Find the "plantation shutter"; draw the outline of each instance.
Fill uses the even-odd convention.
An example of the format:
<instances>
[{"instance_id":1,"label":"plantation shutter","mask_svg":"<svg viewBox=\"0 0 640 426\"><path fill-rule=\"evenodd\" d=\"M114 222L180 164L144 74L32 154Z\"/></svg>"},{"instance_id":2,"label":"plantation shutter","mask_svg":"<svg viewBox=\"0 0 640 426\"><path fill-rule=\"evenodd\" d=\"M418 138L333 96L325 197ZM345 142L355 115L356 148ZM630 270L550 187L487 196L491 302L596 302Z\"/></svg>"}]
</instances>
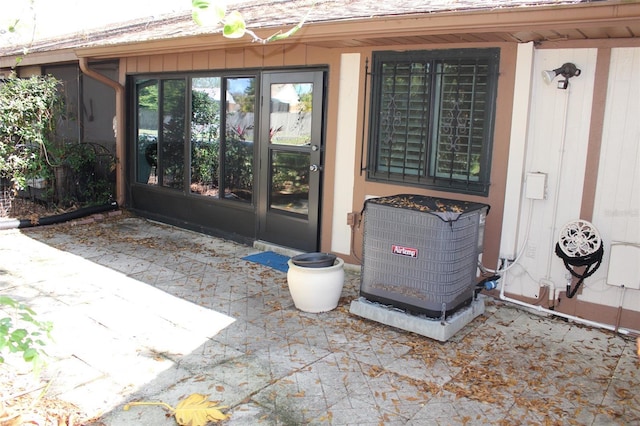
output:
<instances>
[{"instance_id":1,"label":"plantation shutter","mask_svg":"<svg viewBox=\"0 0 640 426\"><path fill-rule=\"evenodd\" d=\"M382 65L382 75L383 83L381 93L381 105L379 119L379 133L380 147L377 168L381 171L419 177L424 175L426 171L426 152L430 111L430 97L429 70L431 66L429 62L402 61L393 63L386 63Z\"/></svg>"},{"instance_id":2,"label":"plantation shutter","mask_svg":"<svg viewBox=\"0 0 640 426\"><path fill-rule=\"evenodd\" d=\"M487 96L487 77L488 68L487 61L473 60L445 61L437 65L437 72L439 107L438 127L435 137L434 171L437 177L475 181L479 180L481 156L483 152L486 102Z\"/></svg>"},{"instance_id":3,"label":"plantation shutter","mask_svg":"<svg viewBox=\"0 0 640 426\"><path fill-rule=\"evenodd\" d=\"M499 53L499 49L453 49L447 50L396 52L376 52L373 60L369 163L367 177L374 180L397 182L405 184L430 186L465 192L486 194L488 189L491 143L493 132Z\"/></svg>"}]
</instances>

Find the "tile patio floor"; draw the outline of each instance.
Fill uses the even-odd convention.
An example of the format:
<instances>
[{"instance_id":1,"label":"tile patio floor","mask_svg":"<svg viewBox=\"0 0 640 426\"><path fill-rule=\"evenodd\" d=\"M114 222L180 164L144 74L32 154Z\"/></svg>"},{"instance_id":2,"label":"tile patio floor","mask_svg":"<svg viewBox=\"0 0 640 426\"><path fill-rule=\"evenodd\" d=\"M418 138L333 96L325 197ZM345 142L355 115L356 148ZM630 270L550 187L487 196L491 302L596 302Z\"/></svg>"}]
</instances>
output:
<instances>
[{"instance_id":1,"label":"tile patio floor","mask_svg":"<svg viewBox=\"0 0 640 426\"><path fill-rule=\"evenodd\" d=\"M640 424L640 364L635 355L635 342L611 332L545 317L487 298L485 312L444 344L350 315L349 302L358 296L359 273L349 269L339 308L324 314L307 314L296 310L288 292L285 273L240 259L258 250L254 248L124 215L86 223L0 231L0 292L29 303L42 318L54 322L54 342L47 347L51 358L43 376L52 382L48 392L76 405L89 416L100 416L92 425L175 425L160 407L134 407L124 412L122 404L134 400L163 401L174 406L190 393L203 393L229 407L227 425L465 425L576 424L583 425Z\"/></svg>"}]
</instances>

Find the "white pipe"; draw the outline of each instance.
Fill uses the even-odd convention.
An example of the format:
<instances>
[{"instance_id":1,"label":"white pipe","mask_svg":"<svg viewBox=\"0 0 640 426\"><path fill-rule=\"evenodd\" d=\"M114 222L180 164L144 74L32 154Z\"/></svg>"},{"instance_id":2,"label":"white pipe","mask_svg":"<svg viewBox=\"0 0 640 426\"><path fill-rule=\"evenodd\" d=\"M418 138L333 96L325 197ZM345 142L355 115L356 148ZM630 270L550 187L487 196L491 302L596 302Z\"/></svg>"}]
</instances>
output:
<instances>
[{"instance_id":1,"label":"white pipe","mask_svg":"<svg viewBox=\"0 0 640 426\"><path fill-rule=\"evenodd\" d=\"M630 330L624 329L611 325L588 320L586 319L545 308L539 305L535 305L505 296L506 278L506 273L500 278L500 300L506 301L552 315L561 317L590 326L601 328L616 332L625 335L637 334ZM555 289L553 289L552 293L555 294Z\"/></svg>"},{"instance_id":2,"label":"white pipe","mask_svg":"<svg viewBox=\"0 0 640 426\"><path fill-rule=\"evenodd\" d=\"M619 303L618 310L616 317L616 321L615 326L616 326L616 330L618 330L624 303L624 297L626 289L626 287L622 286L621 289L622 289Z\"/></svg>"},{"instance_id":3,"label":"white pipe","mask_svg":"<svg viewBox=\"0 0 640 426\"><path fill-rule=\"evenodd\" d=\"M485 267L481 264L479 264L480 269L484 272L489 272L495 274L499 274L504 273L517 264L525 252L525 248L528 242L530 231L533 206L533 200L529 200L529 206L526 225L526 230L523 242L519 251L517 252L516 257L511 263L511 264L506 266L502 269L493 270Z\"/></svg>"},{"instance_id":4,"label":"white pipe","mask_svg":"<svg viewBox=\"0 0 640 426\"><path fill-rule=\"evenodd\" d=\"M566 138L566 130L568 118L568 109L570 89L570 84L566 90L564 90L565 96L561 136L560 155L557 163L553 205L552 206L551 240L554 241L557 234L556 230L557 222L557 217L560 194L561 176L564 157ZM544 280L551 283L551 272L552 256L548 256L547 261L546 274ZM549 291L549 300L556 300L550 298L555 296L555 283L553 283L553 291Z\"/></svg>"}]
</instances>

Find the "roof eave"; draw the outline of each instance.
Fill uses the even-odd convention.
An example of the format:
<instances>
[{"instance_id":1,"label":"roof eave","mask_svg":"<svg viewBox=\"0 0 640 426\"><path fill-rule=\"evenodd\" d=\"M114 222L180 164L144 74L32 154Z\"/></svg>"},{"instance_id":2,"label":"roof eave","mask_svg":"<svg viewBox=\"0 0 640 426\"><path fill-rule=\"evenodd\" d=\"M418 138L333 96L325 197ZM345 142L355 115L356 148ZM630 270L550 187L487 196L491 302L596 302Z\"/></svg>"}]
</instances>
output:
<instances>
[{"instance_id":1,"label":"roof eave","mask_svg":"<svg viewBox=\"0 0 640 426\"><path fill-rule=\"evenodd\" d=\"M476 11L448 12L314 23L307 24L292 37L271 44L311 43L351 38L366 39L398 37L446 34L532 31L545 28L569 28L579 26L617 26L633 22L637 23L640 18L640 2L611 4L603 2L572 5ZM103 58L193 51L197 50L255 46L261 46L246 37L242 39L227 39L218 32L190 36L111 45L76 48L76 54L81 57ZM280 27L265 27L255 31L260 36L267 37L275 32L289 29ZM570 14L558 12L570 10Z\"/></svg>"},{"instance_id":2,"label":"roof eave","mask_svg":"<svg viewBox=\"0 0 640 426\"><path fill-rule=\"evenodd\" d=\"M519 8L441 12L341 20L337 21L308 23L292 37L268 45L305 44L336 47L344 40L357 40L362 45L386 44L389 39L401 40L402 37L502 33L507 41L524 42L512 35L521 32L527 32L584 27L637 25L640 20L640 2L608 2L600 2ZM252 42L251 38L233 39L222 37L219 30L209 32L176 37L172 36L142 41L109 43L108 36L95 33L91 35L95 42L85 36L82 47L73 47L74 39L63 40L66 44L58 48L42 46L43 51L34 50L27 55L17 54L0 58L0 67L15 67L17 57L22 57L21 66L75 60L79 57L106 59L143 55L178 53L228 48L261 47L259 43ZM278 31L287 31L291 27L271 26L253 29L260 37L267 37Z\"/></svg>"},{"instance_id":3,"label":"roof eave","mask_svg":"<svg viewBox=\"0 0 640 426\"><path fill-rule=\"evenodd\" d=\"M5 68L14 68L17 64L21 67L30 66L36 66L44 64L55 63L77 62L78 58L74 49L60 49L60 50L30 53L23 55L18 55L4 56L0 57L0 69Z\"/></svg>"}]
</instances>

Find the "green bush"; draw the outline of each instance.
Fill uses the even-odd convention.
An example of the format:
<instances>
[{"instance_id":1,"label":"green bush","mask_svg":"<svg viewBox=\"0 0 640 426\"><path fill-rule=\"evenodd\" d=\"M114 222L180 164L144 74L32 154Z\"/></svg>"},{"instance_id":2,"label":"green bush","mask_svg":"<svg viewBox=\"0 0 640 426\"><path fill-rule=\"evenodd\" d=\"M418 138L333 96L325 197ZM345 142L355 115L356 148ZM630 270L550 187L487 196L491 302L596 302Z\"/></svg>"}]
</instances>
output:
<instances>
[{"instance_id":1,"label":"green bush","mask_svg":"<svg viewBox=\"0 0 640 426\"><path fill-rule=\"evenodd\" d=\"M58 204L69 205L75 202L83 204L102 204L111 201L114 188L109 179L109 171L116 165L112 155L99 144L82 142L82 143L73 142L61 144L49 150L49 159L48 170L41 174L44 176L54 176L57 184L56 189ZM65 172L56 176L54 172L56 168L65 170ZM60 178L63 182L57 182Z\"/></svg>"},{"instance_id":2,"label":"green bush","mask_svg":"<svg viewBox=\"0 0 640 426\"><path fill-rule=\"evenodd\" d=\"M14 74L0 83L0 181L15 192L26 188L29 178L44 178L50 185L46 192L48 201L54 201L63 205L70 205L75 203L88 204L99 204L109 202L115 189L111 177L115 163L112 155L101 145L89 143L67 142L56 137L56 124L62 115L64 103L60 90L63 83L51 76L34 76L27 79L18 78Z\"/></svg>"},{"instance_id":3,"label":"green bush","mask_svg":"<svg viewBox=\"0 0 640 426\"><path fill-rule=\"evenodd\" d=\"M19 78L12 76L0 83L0 179L11 181L15 189L24 189L28 178L37 177L46 165L45 145L55 132L55 124L61 110L62 99L58 91L59 81L51 76L36 76L26 79Z\"/></svg>"},{"instance_id":4,"label":"green bush","mask_svg":"<svg viewBox=\"0 0 640 426\"><path fill-rule=\"evenodd\" d=\"M16 353L21 353L25 362L31 363L36 373L42 364L43 348L46 344L44 339L50 339L50 334L52 327L51 322L44 322L37 320L35 312L24 304L20 303L9 297L0 295L0 307L5 307L8 312L8 316L4 317L0 317L0 364L4 363L5 359L2 355L3 352Z\"/></svg>"}]
</instances>

